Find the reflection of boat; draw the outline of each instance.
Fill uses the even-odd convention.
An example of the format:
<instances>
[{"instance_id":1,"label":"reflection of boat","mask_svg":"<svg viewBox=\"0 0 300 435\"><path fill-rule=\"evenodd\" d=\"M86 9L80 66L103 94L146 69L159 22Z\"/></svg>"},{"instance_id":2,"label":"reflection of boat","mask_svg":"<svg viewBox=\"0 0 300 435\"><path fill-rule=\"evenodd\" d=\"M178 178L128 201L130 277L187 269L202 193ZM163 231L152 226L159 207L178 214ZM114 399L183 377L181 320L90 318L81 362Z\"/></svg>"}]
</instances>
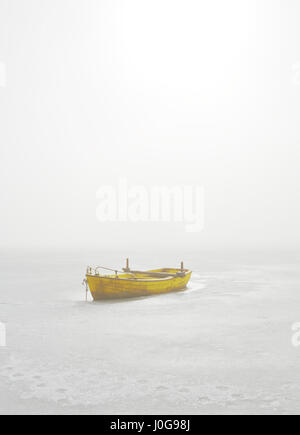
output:
<instances>
[{"instance_id":1,"label":"reflection of boat","mask_svg":"<svg viewBox=\"0 0 300 435\"><path fill-rule=\"evenodd\" d=\"M94 269L87 267L86 280L87 290L89 288L94 300L121 298L126 298L143 296L161 294L184 289L189 281L192 273L190 270L184 269L183 262L180 269L172 268L164 268L155 270L143 271L130 270L128 260L123 272L99 266ZM100 275L99 270L102 269L114 272L114 274L108 275Z\"/></svg>"}]
</instances>

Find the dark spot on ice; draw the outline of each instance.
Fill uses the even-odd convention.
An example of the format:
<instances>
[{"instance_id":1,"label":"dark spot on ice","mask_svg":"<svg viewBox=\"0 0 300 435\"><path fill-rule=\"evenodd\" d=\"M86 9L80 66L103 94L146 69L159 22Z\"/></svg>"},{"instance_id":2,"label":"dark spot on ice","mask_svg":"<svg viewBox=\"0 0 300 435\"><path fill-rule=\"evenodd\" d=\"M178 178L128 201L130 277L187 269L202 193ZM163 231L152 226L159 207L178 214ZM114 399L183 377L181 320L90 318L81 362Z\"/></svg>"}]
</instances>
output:
<instances>
[{"instance_id":1,"label":"dark spot on ice","mask_svg":"<svg viewBox=\"0 0 300 435\"><path fill-rule=\"evenodd\" d=\"M243 398L243 395L241 394L232 394L232 398L235 399L239 399Z\"/></svg>"},{"instance_id":2,"label":"dark spot on ice","mask_svg":"<svg viewBox=\"0 0 300 435\"><path fill-rule=\"evenodd\" d=\"M217 386L216 388L221 391L227 391L228 389L228 387L226 386Z\"/></svg>"},{"instance_id":3,"label":"dark spot on ice","mask_svg":"<svg viewBox=\"0 0 300 435\"><path fill-rule=\"evenodd\" d=\"M62 393L66 393L67 391L67 390L63 388L60 388L56 390L57 392Z\"/></svg>"},{"instance_id":4,"label":"dark spot on ice","mask_svg":"<svg viewBox=\"0 0 300 435\"><path fill-rule=\"evenodd\" d=\"M182 388L177 391L184 393L188 393L189 391L189 389L187 388Z\"/></svg>"},{"instance_id":5,"label":"dark spot on ice","mask_svg":"<svg viewBox=\"0 0 300 435\"><path fill-rule=\"evenodd\" d=\"M165 390L169 389L168 388L168 387L161 385L156 388L156 389L160 391Z\"/></svg>"},{"instance_id":6,"label":"dark spot on ice","mask_svg":"<svg viewBox=\"0 0 300 435\"><path fill-rule=\"evenodd\" d=\"M205 404L210 402L210 399L206 396L202 396L204 397L200 397L198 398L198 402Z\"/></svg>"}]
</instances>

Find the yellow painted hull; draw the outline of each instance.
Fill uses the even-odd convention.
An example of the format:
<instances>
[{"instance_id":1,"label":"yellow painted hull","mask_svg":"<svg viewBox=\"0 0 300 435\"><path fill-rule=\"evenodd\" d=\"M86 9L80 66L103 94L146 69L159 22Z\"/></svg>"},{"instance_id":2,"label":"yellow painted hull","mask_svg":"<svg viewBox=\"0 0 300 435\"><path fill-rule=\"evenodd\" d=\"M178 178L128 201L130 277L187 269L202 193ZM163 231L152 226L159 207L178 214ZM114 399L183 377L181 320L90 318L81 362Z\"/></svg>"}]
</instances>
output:
<instances>
[{"instance_id":1,"label":"yellow painted hull","mask_svg":"<svg viewBox=\"0 0 300 435\"><path fill-rule=\"evenodd\" d=\"M147 275L147 272L136 275L137 279L133 279L131 274L126 273L118 275L118 277L110 275L86 275L87 282L91 293L94 300L129 298L162 294L185 289L190 279L192 272L185 270L183 276L172 276L161 278L154 278ZM176 274L181 269L160 269L153 271L148 271L152 273L155 272L172 273Z\"/></svg>"}]
</instances>

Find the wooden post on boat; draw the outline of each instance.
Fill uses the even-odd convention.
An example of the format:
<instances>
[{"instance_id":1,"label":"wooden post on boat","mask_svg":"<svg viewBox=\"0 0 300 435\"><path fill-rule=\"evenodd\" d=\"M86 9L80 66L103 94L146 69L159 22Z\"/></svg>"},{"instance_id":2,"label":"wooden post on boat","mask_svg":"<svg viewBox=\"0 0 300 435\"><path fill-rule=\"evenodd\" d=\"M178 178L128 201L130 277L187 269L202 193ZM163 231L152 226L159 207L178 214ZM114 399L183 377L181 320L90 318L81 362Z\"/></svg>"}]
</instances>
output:
<instances>
[{"instance_id":1,"label":"wooden post on boat","mask_svg":"<svg viewBox=\"0 0 300 435\"><path fill-rule=\"evenodd\" d=\"M130 272L129 262L129 258L127 258L126 261L126 267L124 268L123 269L124 272Z\"/></svg>"}]
</instances>

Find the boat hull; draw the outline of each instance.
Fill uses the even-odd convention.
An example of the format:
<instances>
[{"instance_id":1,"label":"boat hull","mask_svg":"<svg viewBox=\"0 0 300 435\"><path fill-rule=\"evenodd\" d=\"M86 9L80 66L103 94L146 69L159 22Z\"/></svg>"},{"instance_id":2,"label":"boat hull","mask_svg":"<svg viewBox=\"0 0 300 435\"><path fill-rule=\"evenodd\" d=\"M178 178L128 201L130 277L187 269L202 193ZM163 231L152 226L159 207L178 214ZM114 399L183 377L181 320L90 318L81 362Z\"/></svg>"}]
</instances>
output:
<instances>
[{"instance_id":1,"label":"boat hull","mask_svg":"<svg viewBox=\"0 0 300 435\"><path fill-rule=\"evenodd\" d=\"M149 279L146 272L144 277L136 279L132 279L132 276L128 274L124 274L117 276L106 276L86 275L86 277L91 294L94 300L117 299L132 298L162 294L185 289L191 277L191 271L186 271L182 276L177 276L158 279ZM169 270L169 271L178 272L178 269L161 269L157 271L148 271L151 272L157 272Z\"/></svg>"}]
</instances>

